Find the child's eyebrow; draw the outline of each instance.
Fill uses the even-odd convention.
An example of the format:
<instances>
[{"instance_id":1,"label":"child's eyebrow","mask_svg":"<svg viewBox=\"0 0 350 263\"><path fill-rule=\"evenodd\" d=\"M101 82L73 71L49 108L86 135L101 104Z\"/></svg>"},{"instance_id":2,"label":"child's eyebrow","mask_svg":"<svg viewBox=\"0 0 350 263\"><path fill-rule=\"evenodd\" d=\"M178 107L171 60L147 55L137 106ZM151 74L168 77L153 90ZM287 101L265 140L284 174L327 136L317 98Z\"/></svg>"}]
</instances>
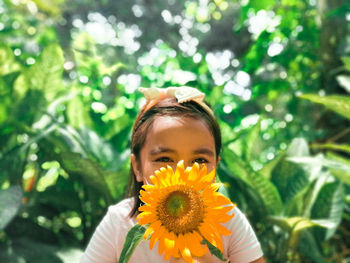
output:
<instances>
[{"instance_id":1,"label":"child's eyebrow","mask_svg":"<svg viewBox=\"0 0 350 263\"><path fill-rule=\"evenodd\" d=\"M157 155L163 153L175 153L175 150L174 150L166 147L158 146L154 148L150 151L150 155L154 155L152 156Z\"/></svg>"},{"instance_id":2,"label":"child's eyebrow","mask_svg":"<svg viewBox=\"0 0 350 263\"><path fill-rule=\"evenodd\" d=\"M196 150L192 152L195 154L204 154L210 156L214 156L214 152L208 148L207 147L203 147L203 148L196 149Z\"/></svg>"},{"instance_id":3,"label":"child's eyebrow","mask_svg":"<svg viewBox=\"0 0 350 263\"><path fill-rule=\"evenodd\" d=\"M150 151L150 155L154 156L159 154L166 153L175 153L177 152L173 149L161 146L157 146ZM203 154L209 156L215 156L214 152L210 149L206 147L201 147L203 148L199 148L193 151L193 154Z\"/></svg>"}]
</instances>

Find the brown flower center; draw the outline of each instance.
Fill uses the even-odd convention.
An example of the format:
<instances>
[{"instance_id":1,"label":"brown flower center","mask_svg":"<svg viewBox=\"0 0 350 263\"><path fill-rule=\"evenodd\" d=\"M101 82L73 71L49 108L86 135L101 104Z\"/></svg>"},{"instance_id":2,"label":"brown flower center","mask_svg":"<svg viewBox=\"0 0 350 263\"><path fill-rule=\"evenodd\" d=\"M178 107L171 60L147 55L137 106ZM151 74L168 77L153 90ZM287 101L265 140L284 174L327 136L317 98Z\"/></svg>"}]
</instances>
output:
<instances>
[{"instance_id":1,"label":"brown flower center","mask_svg":"<svg viewBox=\"0 0 350 263\"><path fill-rule=\"evenodd\" d=\"M169 232L173 232L177 234L190 232L197 229L202 222L204 217L204 203L202 198L200 194L192 188L188 186L184 185L176 185L165 188L161 199L158 205L158 217L161 222L166 228Z\"/></svg>"}]
</instances>

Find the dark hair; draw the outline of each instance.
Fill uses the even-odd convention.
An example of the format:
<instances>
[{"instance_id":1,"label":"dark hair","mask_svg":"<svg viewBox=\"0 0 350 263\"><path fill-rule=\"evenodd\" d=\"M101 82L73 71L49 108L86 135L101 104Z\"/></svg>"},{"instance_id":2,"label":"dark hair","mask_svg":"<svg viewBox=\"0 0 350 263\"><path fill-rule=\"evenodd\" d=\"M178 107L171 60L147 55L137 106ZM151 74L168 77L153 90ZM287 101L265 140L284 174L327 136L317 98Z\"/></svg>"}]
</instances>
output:
<instances>
[{"instance_id":1,"label":"dark hair","mask_svg":"<svg viewBox=\"0 0 350 263\"><path fill-rule=\"evenodd\" d=\"M216 154L217 159L220 153L222 144L221 141L221 132L218 124L214 116L202 107L201 105L194 101L185 102L180 104L175 98L168 98L159 101L149 109L145 109L141 110L137 117L133 128L131 142L131 153L135 155L137 161L140 161L140 152L145 143L147 132L157 116L178 116L202 120L207 126L214 137ZM134 205L130 214L131 217L137 214L138 208L141 204L141 200L139 198L139 192L143 184L142 182L137 182L132 165L130 167L130 180L127 193L127 197L134 197Z\"/></svg>"}]
</instances>

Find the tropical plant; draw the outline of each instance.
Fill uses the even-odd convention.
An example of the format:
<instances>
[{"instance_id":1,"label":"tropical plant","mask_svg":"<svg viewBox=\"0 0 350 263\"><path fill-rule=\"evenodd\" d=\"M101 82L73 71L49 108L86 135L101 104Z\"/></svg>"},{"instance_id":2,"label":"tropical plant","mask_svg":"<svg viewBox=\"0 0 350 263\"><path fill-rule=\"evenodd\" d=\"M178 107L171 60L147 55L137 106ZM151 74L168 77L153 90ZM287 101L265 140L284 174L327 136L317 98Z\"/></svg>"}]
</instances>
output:
<instances>
[{"instance_id":1,"label":"tropical plant","mask_svg":"<svg viewBox=\"0 0 350 263\"><path fill-rule=\"evenodd\" d=\"M347 1L277 1L157 1L151 4L137 1L72 1L52 0L48 2L33 0L24 1L0 0L0 262L76 262L108 206L122 199L128 182L131 127L143 99L135 90L139 87L190 85L201 89L212 106L221 126L224 147L218 173L226 187L222 189L247 215L255 228L269 262L339 262L349 259L349 135L349 98L345 94L350 90L349 77L350 68L348 35L349 25ZM325 106L327 110L310 103L306 99Z\"/></svg>"}]
</instances>

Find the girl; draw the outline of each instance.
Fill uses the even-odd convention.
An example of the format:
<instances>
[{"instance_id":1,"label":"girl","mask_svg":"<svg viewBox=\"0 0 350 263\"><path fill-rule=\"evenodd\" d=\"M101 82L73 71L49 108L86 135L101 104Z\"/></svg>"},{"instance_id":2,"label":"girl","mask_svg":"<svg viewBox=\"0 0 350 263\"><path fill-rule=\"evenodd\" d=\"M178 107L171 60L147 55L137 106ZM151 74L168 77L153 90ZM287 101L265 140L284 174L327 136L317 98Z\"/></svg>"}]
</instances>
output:
<instances>
[{"instance_id":1,"label":"girl","mask_svg":"<svg viewBox=\"0 0 350 263\"><path fill-rule=\"evenodd\" d=\"M123 247L128 230L137 223L136 218L141 201L138 197L142 184L150 184L150 176L161 167L169 165L175 170L177 163L183 159L185 167L192 166L194 162L206 164L208 172L216 168L220 159L219 155L221 150L221 136L220 129L211 109L204 103L204 94L193 88L187 87L173 87L165 89L140 89L145 95L148 101L138 115L133 128L131 143L131 165L129 191L129 197L110 208L93 235L80 263L113 263L118 262L121 251ZM222 255L232 263L264 262L262 250L253 230L246 218L236 206L231 211L235 216L228 222L223 225L233 234L222 237L224 250ZM149 247L149 241L142 240L133 253L129 262L139 263L148 262L165 262L162 256L158 255L157 243L151 251ZM222 262L208 251L206 255L195 259L196 262ZM171 258L170 262L184 262L183 259Z\"/></svg>"}]
</instances>

